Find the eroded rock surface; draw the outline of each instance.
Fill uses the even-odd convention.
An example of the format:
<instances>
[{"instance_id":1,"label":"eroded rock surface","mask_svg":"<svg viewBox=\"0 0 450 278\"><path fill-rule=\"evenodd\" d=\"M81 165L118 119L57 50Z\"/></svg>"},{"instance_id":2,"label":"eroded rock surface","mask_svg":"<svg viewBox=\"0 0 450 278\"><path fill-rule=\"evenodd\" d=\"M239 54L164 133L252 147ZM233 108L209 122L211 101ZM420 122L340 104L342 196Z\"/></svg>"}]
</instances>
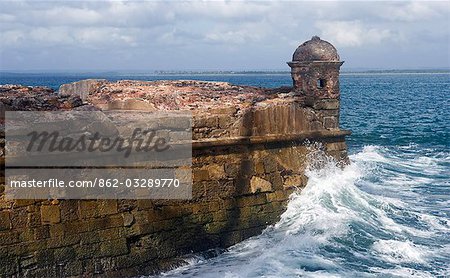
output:
<instances>
[{"instance_id":1,"label":"eroded rock surface","mask_svg":"<svg viewBox=\"0 0 450 278\"><path fill-rule=\"evenodd\" d=\"M16 85L0 85L0 105L3 105L4 109L11 110L31 111L36 110L48 111L66 109L72 109L83 105L83 104L80 98L76 96L62 96L58 94L51 89L46 87L36 87Z\"/></svg>"},{"instance_id":2,"label":"eroded rock surface","mask_svg":"<svg viewBox=\"0 0 450 278\"><path fill-rule=\"evenodd\" d=\"M71 95L84 95L83 99L87 102L104 109L116 109L143 110L147 109L164 110L192 110L194 113L202 111L225 107L244 108L256 103L276 98L275 91L270 89L235 85L225 82L213 82L188 80L168 81L139 81L125 80L114 82L109 82L93 80L86 80L86 82L81 81L69 84L62 85L60 89L60 94L67 95L68 87L72 87L71 91ZM280 92L289 90L285 88ZM78 84L90 84L82 86Z\"/></svg>"}]
</instances>

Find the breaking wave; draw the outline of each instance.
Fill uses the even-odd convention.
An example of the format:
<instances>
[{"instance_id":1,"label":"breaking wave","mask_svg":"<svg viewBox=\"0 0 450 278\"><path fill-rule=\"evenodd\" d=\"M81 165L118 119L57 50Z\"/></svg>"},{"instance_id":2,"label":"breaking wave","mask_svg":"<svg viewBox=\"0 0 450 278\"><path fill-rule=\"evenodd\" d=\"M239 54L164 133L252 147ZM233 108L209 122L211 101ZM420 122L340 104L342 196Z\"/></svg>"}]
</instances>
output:
<instances>
[{"instance_id":1,"label":"breaking wave","mask_svg":"<svg viewBox=\"0 0 450 278\"><path fill-rule=\"evenodd\" d=\"M164 277L358 277L430 277L450 275L450 208L449 199L450 187L448 174L450 170L450 154L419 148L416 144L391 149L375 146L366 146L359 152L350 156L351 164L344 167L338 167L332 159L322 157L320 168L310 167L307 172L309 179L307 186L302 190L292 194L287 209L278 223L267 228L262 234L235 245L214 258L206 259L201 256L193 256L188 261L188 265L163 274Z\"/></svg>"}]
</instances>

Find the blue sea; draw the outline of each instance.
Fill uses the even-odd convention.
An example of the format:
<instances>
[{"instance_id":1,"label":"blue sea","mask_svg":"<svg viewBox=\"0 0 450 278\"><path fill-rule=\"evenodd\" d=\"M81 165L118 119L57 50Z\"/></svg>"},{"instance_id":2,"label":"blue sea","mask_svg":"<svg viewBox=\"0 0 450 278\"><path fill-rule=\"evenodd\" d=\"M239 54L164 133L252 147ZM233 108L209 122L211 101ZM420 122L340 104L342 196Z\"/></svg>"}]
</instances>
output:
<instances>
[{"instance_id":1,"label":"blue sea","mask_svg":"<svg viewBox=\"0 0 450 278\"><path fill-rule=\"evenodd\" d=\"M308 169L309 182L304 189L292 195L286 211L278 223L269 227L261 234L238 244L212 257L196 253L186 258L187 265L160 275L167 277L450 277L450 72L359 72L341 74L341 128L348 129L354 133L347 139L351 164L342 169L337 167L331 159L320 157L327 162L324 169ZM246 85L274 87L292 84L289 74L180 74L160 75L106 73L102 74L14 74L0 73L0 84L42 85L57 88L60 84L87 78L158 80L156 79L187 79L223 81Z\"/></svg>"}]
</instances>

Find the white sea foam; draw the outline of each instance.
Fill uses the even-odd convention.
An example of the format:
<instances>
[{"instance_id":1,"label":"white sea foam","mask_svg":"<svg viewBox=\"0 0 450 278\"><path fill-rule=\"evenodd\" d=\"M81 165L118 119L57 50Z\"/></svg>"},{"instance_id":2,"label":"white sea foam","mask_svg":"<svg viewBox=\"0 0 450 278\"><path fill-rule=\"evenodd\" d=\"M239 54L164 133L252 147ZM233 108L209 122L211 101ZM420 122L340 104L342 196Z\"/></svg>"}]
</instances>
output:
<instances>
[{"instance_id":1,"label":"white sea foam","mask_svg":"<svg viewBox=\"0 0 450 278\"><path fill-rule=\"evenodd\" d=\"M385 260L395 263L403 263L407 262L422 263L426 263L426 259L428 255L429 251L426 251L425 247L416 245L408 240L404 241L392 240L379 240L373 244L372 249L376 252Z\"/></svg>"},{"instance_id":2,"label":"white sea foam","mask_svg":"<svg viewBox=\"0 0 450 278\"><path fill-rule=\"evenodd\" d=\"M429 214L421 213L418 215L421 221L425 223L435 231L437 231L450 232L450 221L443 219L440 217L434 216Z\"/></svg>"},{"instance_id":3,"label":"white sea foam","mask_svg":"<svg viewBox=\"0 0 450 278\"><path fill-rule=\"evenodd\" d=\"M398 278L402 277L427 278L435 278L436 276L426 272L410 268L405 267L389 268L384 269L382 268L378 268L372 267L374 268L370 268L372 272L377 273L383 274L382 278L383 277L389 277Z\"/></svg>"},{"instance_id":4,"label":"white sea foam","mask_svg":"<svg viewBox=\"0 0 450 278\"><path fill-rule=\"evenodd\" d=\"M351 159L355 161L364 162L388 162L389 160L379 152L384 148L380 147L381 146L369 145L363 148L363 151L357 153L350 156Z\"/></svg>"},{"instance_id":5,"label":"white sea foam","mask_svg":"<svg viewBox=\"0 0 450 278\"><path fill-rule=\"evenodd\" d=\"M355 201L354 196L359 194L358 190L349 186L362 176L362 174L357 167L349 166L342 170L330 163L322 169L317 171L309 170L307 173L309 179L308 184L301 192L294 193L291 197L287 210L282 216L280 221L275 225L275 229L286 230L286 234L295 234L299 233L313 235L317 242L324 242L333 236L338 236L346 233L348 227L347 222L359 216L345 203ZM358 200L360 205L364 206L364 200Z\"/></svg>"}]
</instances>

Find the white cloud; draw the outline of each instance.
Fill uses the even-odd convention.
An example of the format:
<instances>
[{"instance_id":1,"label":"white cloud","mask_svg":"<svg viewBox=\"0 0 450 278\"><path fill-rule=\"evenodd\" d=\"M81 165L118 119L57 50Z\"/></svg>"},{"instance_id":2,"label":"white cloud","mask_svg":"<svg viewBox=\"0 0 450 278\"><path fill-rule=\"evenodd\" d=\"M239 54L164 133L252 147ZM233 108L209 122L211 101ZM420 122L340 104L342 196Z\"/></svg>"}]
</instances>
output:
<instances>
[{"instance_id":1,"label":"white cloud","mask_svg":"<svg viewBox=\"0 0 450 278\"><path fill-rule=\"evenodd\" d=\"M420 20L429 20L436 16L440 17L442 12L445 12L445 9L447 9L447 13L450 5L449 3L430 2L426 3L424 2L415 1L411 2L400 2L394 5L390 5L386 6L385 10L386 11L380 14L385 18L396 21L403 21L412 22Z\"/></svg>"},{"instance_id":2,"label":"white cloud","mask_svg":"<svg viewBox=\"0 0 450 278\"><path fill-rule=\"evenodd\" d=\"M9 31L1 32L0 37L1 42L2 40L2 46L3 48L12 46L17 45L25 40L26 36L23 31L17 30L7 30Z\"/></svg>"},{"instance_id":3,"label":"white cloud","mask_svg":"<svg viewBox=\"0 0 450 278\"><path fill-rule=\"evenodd\" d=\"M47 25L70 25L77 26L81 25L84 26L88 25L97 24L102 19L102 15L97 11L86 8L82 8L62 6L57 6L47 10L43 10L31 12L30 15L35 17L35 22L47 23Z\"/></svg>"},{"instance_id":4,"label":"white cloud","mask_svg":"<svg viewBox=\"0 0 450 278\"><path fill-rule=\"evenodd\" d=\"M0 22L5 23L9 22L13 22L17 19L16 18L15 16L10 14L0 13Z\"/></svg>"},{"instance_id":5,"label":"white cloud","mask_svg":"<svg viewBox=\"0 0 450 278\"><path fill-rule=\"evenodd\" d=\"M337 45L335 46L350 47L355 47L373 44L378 44L388 39L393 38L393 33L391 30L365 26L362 22L358 21L322 21L315 24L321 31L321 35Z\"/></svg>"}]
</instances>

